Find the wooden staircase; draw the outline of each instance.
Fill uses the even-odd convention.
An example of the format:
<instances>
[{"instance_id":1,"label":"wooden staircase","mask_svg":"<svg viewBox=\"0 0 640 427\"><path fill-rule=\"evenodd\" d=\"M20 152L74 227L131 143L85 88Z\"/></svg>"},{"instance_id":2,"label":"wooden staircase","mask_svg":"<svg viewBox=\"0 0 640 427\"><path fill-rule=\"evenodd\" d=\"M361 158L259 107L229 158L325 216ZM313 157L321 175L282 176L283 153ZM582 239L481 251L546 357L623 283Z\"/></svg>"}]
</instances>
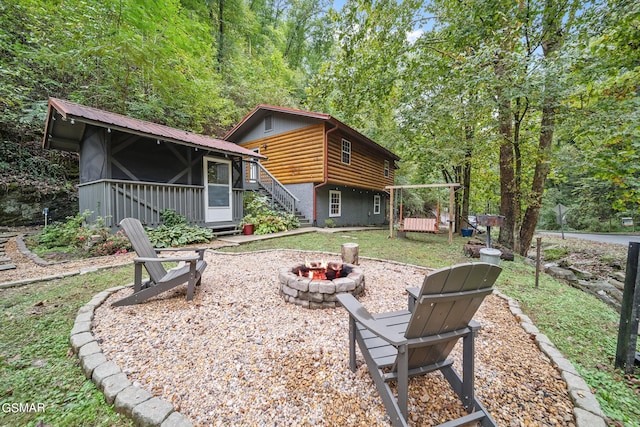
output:
<instances>
[{"instance_id":1,"label":"wooden staircase","mask_svg":"<svg viewBox=\"0 0 640 427\"><path fill-rule=\"evenodd\" d=\"M249 190L256 192L261 195L265 197L272 208L277 211L285 212L289 212L286 208L279 203L269 192L268 190L261 186L256 189ZM300 224L300 228L311 227L312 225L311 221L304 216L296 207L293 213L297 218Z\"/></svg>"},{"instance_id":2,"label":"wooden staircase","mask_svg":"<svg viewBox=\"0 0 640 427\"><path fill-rule=\"evenodd\" d=\"M246 169L249 174L249 178L245 182L245 186L248 190L257 192L265 196L274 210L292 213L298 217L301 227L311 227L311 222L297 209L296 205L299 199L294 195L267 170L260 163L251 161L246 163L247 165Z\"/></svg>"}]
</instances>

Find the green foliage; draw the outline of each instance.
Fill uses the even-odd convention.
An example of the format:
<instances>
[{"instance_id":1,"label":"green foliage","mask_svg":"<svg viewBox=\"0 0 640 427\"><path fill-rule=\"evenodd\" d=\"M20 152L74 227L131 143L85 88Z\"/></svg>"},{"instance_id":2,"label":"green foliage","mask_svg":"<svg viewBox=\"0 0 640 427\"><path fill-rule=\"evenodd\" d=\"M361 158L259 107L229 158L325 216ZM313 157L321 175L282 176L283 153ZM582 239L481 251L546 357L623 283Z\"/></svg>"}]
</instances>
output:
<instances>
[{"instance_id":1,"label":"green foliage","mask_svg":"<svg viewBox=\"0 0 640 427\"><path fill-rule=\"evenodd\" d=\"M77 257L88 257L114 255L126 252L131 249L130 242L121 230L114 234L104 224L103 218L98 218L93 225L87 225L86 220L92 212L86 211L73 217L68 217L66 222L52 224L46 227L31 240L38 247L32 248L42 256L52 250L69 251Z\"/></svg>"},{"instance_id":2,"label":"green foliage","mask_svg":"<svg viewBox=\"0 0 640 427\"><path fill-rule=\"evenodd\" d=\"M46 249L65 246L76 246L80 236L85 234L82 230L85 225L85 221L92 214L86 210L84 213L79 213L74 217L67 217L66 222L58 223L53 223L44 228L42 231L35 236L35 240L38 245Z\"/></svg>"},{"instance_id":3,"label":"green foliage","mask_svg":"<svg viewBox=\"0 0 640 427\"><path fill-rule=\"evenodd\" d=\"M187 224L187 221L185 217L179 214L174 210L170 209L166 209L161 214L161 220L165 226L170 227L181 226Z\"/></svg>"},{"instance_id":4,"label":"green foliage","mask_svg":"<svg viewBox=\"0 0 640 427\"><path fill-rule=\"evenodd\" d=\"M154 229L150 228L146 230L151 243L155 247L160 248L179 247L197 243L208 243L215 237L212 230L194 225L188 224L185 218L172 210L167 210L162 212L161 217L165 223Z\"/></svg>"},{"instance_id":5,"label":"green foliage","mask_svg":"<svg viewBox=\"0 0 640 427\"><path fill-rule=\"evenodd\" d=\"M0 290L3 314L0 320L0 399L3 404L24 403L41 403L45 405L44 412L15 412L0 411L0 426L35 426L39 425L64 426L132 426L131 420L115 412L112 405L107 405L104 396L84 374L75 356L68 356L70 332L79 309L97 293L111 287L128 283L133 275L133 266L113 269L34 284L29 286Z\"/></svg>"},{"instance_id":6,"label":"green foliage","mask_svg":"<svg viewBox=\"0 0 640 427\"><path fill-rule=\"evenodd\" d=\"M285 231L300 227L299 219L294 215L289 213L276 211L271 208L266 197L254 192L246 192L243 200L245 215L240 224L254 224L254 234L268 234Z\"/></svg>"},{"instance_id":7,"label":"green foliage","mask_svg":"<svg viewBox=\"0 0 640 427\"><path fill-rule=\"evenodd\" d=\"M569 251L567 247L554 247L550 248L544 249L544 259L547 261L555 261L563 258L568 255Z\"/></svg>"}]
</instances>

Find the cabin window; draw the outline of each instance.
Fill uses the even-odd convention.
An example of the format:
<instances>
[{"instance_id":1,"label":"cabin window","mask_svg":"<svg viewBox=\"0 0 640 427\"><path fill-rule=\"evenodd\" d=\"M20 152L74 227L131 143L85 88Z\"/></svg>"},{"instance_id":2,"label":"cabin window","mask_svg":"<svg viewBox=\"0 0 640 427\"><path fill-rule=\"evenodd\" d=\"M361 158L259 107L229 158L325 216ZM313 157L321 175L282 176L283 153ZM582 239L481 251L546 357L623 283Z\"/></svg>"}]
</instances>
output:
<instances>
[{"instance_id":1,"label":"cabin window","mask_svg":"<svg viewBox=\"0 0 640 427\"><path fill-rule=\"evenodd\" d=\"M385 160L384 163L384 177L389 177L390 175L390 162L387 160Z\"/></svg>"},{"instance_id":2,"label":"cabin window","mask_svg":"<svg viewBox=\"0 0 640 427\"><path fill-rule=\"evenodd\" d=\"M341 192L339 191L331 190L329 193L329 217L337 217L341 216Z\"/></svg>"},{"instance_id":3,"label":"cabin window","mask_svg":"<svg viewBox=\"0 0 640 427\"><path fill-rule=\"evenodd\" d=\"M380 214L381 212L381 199L380 195L374 195L373 204L373 210L374 214Z\"/></svg>"},{"instance_id":4,"label":"cabin window","mask_svg":"<svg viewBox=\"0 0 640 427\"><path fill-rule=\"evenodd\" d=\"M272 115L266 115L264 118L264 131L267 132L273 131L271 130L273 129L272 122Z\"/></svg>"},{"instance_id":5,"label":"cabin window","mask_svg":"<svg viewBox=\"0 0 640 427\"><path fill-rule=\"evenodd\" d=\"M349 165L351 162L351 142L345 139L342 139L342 163Z\"/></svg>"}]
</instances>

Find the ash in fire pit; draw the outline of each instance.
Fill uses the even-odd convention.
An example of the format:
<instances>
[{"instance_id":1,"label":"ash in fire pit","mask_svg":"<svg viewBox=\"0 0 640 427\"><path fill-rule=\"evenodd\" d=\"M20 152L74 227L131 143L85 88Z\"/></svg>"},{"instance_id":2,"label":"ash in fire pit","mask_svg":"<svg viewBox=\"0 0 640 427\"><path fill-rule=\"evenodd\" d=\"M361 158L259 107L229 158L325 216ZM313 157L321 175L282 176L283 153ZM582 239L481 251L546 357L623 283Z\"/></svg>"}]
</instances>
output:
<instances>
[{"instance_id":1,"label":"ash in fire pit","mask_svg":"<svg viewBox=\"0 0 640 427\"><path fill-rule=\"evenodd\" d=\"M281 294L287 302L297 304L307 308L336 308L336 294L348 292L356 296L364 291L365 283L362 269L351 264L335 262L308 262L290 268L282 268L279 273L280 289Z\"/></svg>"}]
</instances>

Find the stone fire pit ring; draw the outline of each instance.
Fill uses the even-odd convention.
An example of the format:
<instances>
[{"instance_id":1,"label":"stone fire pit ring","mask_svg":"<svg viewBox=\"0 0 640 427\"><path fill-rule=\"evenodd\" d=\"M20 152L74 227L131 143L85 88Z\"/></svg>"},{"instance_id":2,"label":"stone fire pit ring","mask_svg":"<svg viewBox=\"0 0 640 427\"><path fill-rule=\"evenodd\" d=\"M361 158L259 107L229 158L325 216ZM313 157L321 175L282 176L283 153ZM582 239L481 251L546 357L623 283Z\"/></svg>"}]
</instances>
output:
<instances>
[{"instance_id":1,"label":"stone fire pit ring","mask_svg":"<svg viewBox=\"0 0 640 427\"><path fill-rule=\"evenodd\" d=\"M297 275L293 270L300 266L284 267L279 270L280 293L287 302L311 309L334 308L338 306L336 295L340 293L350 293L356 297L365 291L365 280L363 270L359 267L352 264L342 263L342 269L348 272L345 277L341 277L330 280L319 280Z\"/></svg>"}]
</instances>

